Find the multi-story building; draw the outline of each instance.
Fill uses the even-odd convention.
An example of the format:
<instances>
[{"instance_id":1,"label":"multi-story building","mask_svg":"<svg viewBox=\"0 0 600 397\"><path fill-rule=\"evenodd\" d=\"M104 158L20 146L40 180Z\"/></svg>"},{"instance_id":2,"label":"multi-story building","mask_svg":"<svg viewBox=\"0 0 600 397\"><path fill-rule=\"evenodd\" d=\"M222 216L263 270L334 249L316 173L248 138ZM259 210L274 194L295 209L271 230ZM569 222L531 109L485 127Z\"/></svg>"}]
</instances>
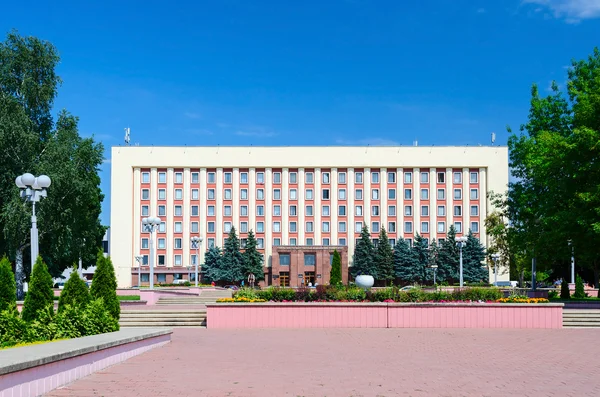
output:
<instances>
[{"instance_id":1,"label":"multi-story building","mask_svg":"<svg viewBox=\"0 0 600 397\"><path fill-rule=\"evenodd\" d=\"M137 275L135 255L143 255L144 265L148 263L150 235L143 231L141 220L147 216L158 216L163 221L154 236L156 252L156 282L168 282L175 278L187 278L192 264L203 263L204 251L212 245L222 246L231 228L236 227L243 246L249 230L255 231L260 250L265 254L265 272L270 274L273 253L282 253L281 246L343 246L346 258L351 258L355 243L363 223L367 224L375 240L381 228L385 226L392 244L400 237L410 240L418 233L430 239L444 239L450 225L454 225L459 235L472 230L486 246L487 242L483 219L491 211L487 192L505 192L508 182L508 151L506 147L418 147L112 147L111 206L111 255L116 269L119 287L130 286ZM191 246L190 237L201 235L204 239L199 260ZM277 257L276 266L282 265Z\"/></svg>"}]
</instances>

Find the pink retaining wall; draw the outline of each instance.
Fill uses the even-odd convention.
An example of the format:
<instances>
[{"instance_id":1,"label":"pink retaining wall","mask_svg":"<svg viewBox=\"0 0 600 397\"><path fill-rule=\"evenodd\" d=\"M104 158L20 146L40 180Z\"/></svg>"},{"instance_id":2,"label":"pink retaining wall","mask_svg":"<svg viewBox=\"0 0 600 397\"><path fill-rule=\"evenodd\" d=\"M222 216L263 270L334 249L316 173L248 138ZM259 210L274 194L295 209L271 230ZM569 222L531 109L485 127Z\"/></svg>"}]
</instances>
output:
<instances>
[{"instance_id":1,"label":"pink retaining wall","mask_svg":"<svg viewBox=\"0 0 600 397\"><path fill-rule=\"evenodd\" d=\"M16 372L0 375L0 397L25 397L42 395L52 390L115 364L119 363L157 347L163 346L170 341L170 334L167 334L117 346L31 368Z\"/></svg>"},{"instance_id":2,"label":"pink retaining wall","mask_svg":"<svg viewBox=\"0 0 600 397\"><path fill-rule=\"evenodd\" d=\"M207 328L562 328L562 304L440 304L356 303L269 303L239 304L207 304Z\"/></svg>"}]
</instances>

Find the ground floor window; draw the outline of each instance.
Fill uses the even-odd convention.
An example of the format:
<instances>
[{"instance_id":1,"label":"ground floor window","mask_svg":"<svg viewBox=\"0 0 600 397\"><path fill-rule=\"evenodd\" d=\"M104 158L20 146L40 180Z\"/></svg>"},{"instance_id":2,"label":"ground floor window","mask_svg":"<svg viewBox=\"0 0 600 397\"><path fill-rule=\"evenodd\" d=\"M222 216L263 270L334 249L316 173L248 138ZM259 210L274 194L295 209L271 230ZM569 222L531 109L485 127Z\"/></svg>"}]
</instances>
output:
<instances>
[{"instance_id":1,"label":"ground floor window","mask_svg":"<svg viewBox=\"0 0 600 397\"><path fill-rule=\"evenodd\" d=\"M174 273L173 275L173 279L176 280L181 280L183 278L181 273Z\"/></svg>"},{"instance_id":2,"label":"ground floor window","mask_svg":"<svg viewBox=\"0 0 600 397\"><path fill-rule=\"evenodd\" d=\"M289 287L290 283L289 282L289 272L280 272L279 278L279 282L281 287Z\"/></svg>"},{"instance_id":3,"label":"ground floor window","mask_svg":"<svg viewBox=\"0 0 600 397\"><path fill-rule=\"evenodd\" d=\"M315 272L305 272L304 277L304 285L307 286L313 286L315 283Z\"/></svg>"},{"instance_id":4,"label":"ground floor window","mask_svg":"<svg viewBox=\"0 0 600 397\"><path fill-rule=\"evenodd\" d=\"M166 274L157 274L157 282L161 283L165 283L166 281Z\"/></svg>"},{"instance_id":5,"label":"ground floor window","mask_svg":"<svg viewBox=\"0 0 600 397\"><path fill-rule=\"evenodd\" d=\"M141 274L141 281L144 282L149 282L149 274L145 273L147 274Z\"/></svg>"}]
</instances>

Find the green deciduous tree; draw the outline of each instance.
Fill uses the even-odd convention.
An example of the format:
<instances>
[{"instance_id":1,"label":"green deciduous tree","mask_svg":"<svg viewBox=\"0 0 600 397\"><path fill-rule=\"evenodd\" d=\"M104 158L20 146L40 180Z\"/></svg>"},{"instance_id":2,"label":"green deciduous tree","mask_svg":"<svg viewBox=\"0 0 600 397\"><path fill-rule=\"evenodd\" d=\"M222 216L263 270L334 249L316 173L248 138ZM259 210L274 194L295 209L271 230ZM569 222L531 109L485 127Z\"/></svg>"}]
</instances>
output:
<instances>
[{"instance_id":1,"label":"green deciduous tree","mask_svg":"<svg viewBox=\"0 0 600 397\"><path fill-rule=\"evenodd\" d=\"M14 275L12 271L11 264L9 260L5 256L0 261L0 311L12 309L16 308L16 285Z\"/></svg>"},{"instance_id":2,"label":"green deciduous tree","mask_svg":"<svg viewBox=\"0 0 600 397\"><path fill-rule=\"evenodd\" d=\"M120 317L120 304L116 293L117 283L112 262L110 257L104 257L103 251L98 251L96 267L90 290L91 298L96 299L102 298L106 309L112 317L118 320Z\"/></svg>"},{"instance_id":3,"label":"green deciduous tree","mask_svg":"<svg viewBox=\"0 0 600 397\"><path fill-rule=\"evenodd\" d=\"M264 262L262 253L259 252L257 248L257 241L254 234L252 230L250 230L247 237L247 240L243 257L244 259L244 276L248 276L250 274L254 274L256 281L264 280L264 271L263 262Z\"/></svg>"},{"instance_id":4,"label":"green deciduous tree","mask_svg":"<svg viewBox=\"0 0 600 397\"><path fill-rule=\"evenodd\" d=\"M222 275L222 252L220 247L213 246L208 249L205 255L205 261L202 267L202 273L204 278L208 281L212 282L212 281L216 282L222 280L221 273Z\"/></svg>"},{"instance_id":5,"label":"green deciduous tree","mask_svg":"<svg viewBox=\"0 0 600 397\"><path fill-rule=\"evenodd\" d=\"M393 250L389 242L387 233L384 227L381 227L379 235L378 244L375 255L377 270L377 280L387 283L394 280L395 276L394 271L394 267Z\"/></svg>"},{"instance_id":6,"label":"green deciduous tree","mask_svg":"<svg viewBox=\"0 0 600 397\"><path fill-rule=\"evenodd\" d=\"M73 268L69 278L65 284L59 298L58 312L60 312L64 309L65 305L75 306L81 308L85 307L90 301L90 294L89 289L86 283L79 275L76 268Z\"/></svg>"},{"instance_id":7,"label":"green deciduous tree","mask_svg":"<svg viewBox=\"0 0 600 397\"><path fill-rule=\"evenodd\" d=\"M25 298L22 314L22 318L26 321L31 321L36 318L38 311L46 309L49 306L53 305L54 294L52 289L53 285L52 278L45 263L43 261L41 257L38 257L33 269L27 294Z\"/></svg>"},{"instance_id":8,"label":"green deciduous tree","mask_svg":"<svg viewBox=\"0 0 600 397\"><path fill-rule=\"evenodd\" d=\"M367 225L364 223L360 237L356 245L353 256L353 264L350 270L353 277L360 275L370 275L377 279L378 277L376 264L375 251Z\"/></svg>"},{"instance_id":9,"label":"green deciduous tree","mask_svg":"<svg viewBox=\"0 0 600 397\"><path fill-rule=\"evenodd\" d=\"M219 280L226 281L230 281L234 283L238 283L245 279L244 272L244 257L240 251L240 243L234 227L232 227L228 236L224 244L223 253L221 261L221 265L222 273Z\"/></svg>"},{"instance_id":10,"label":"green deciduous tree","mask_svg":"<svg viewBox=\"0 0 600 397\"><path fill-rule=\"evenodd\" d=\"M334 250L330 273L330 285L337 286L342 285L342 280L341 261L341 257L338 251Z\"/></svg>"}]
</instances>

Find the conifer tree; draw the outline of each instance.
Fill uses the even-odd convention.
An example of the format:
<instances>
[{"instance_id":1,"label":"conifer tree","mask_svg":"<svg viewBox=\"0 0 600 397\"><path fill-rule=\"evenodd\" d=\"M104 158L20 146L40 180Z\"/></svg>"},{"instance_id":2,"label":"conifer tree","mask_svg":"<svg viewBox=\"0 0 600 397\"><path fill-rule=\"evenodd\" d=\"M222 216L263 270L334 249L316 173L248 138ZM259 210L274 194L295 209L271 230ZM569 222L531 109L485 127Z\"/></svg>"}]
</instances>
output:
<instances>
[{"instance_id":1,"label":"conifer tree","mask_svg":"<svg viewBox=\"0 0 600 397\"><path fill-rule=\"evenodd\" d=\"M38 256L31 275L28 291L24 303L22 317L25 321L31 321L35 320L38 311L46 309L53 304L54 293L53 292L53 281L47 267L42 258Z\"/></svg>"},{"instance_id":2,"label":"conifer tree","mask_svg":"<svg viewBox=\"0 0 600 397\"><path fill-rule=\"evenodd\" d=\"M90 291L92 300L93 299L103 298L104 304L106 308L113 318L118 320L120 316L120 304L116 293L117 283L112 262L110 257L104 257L103 251L99 251L97 255L97 263Z\"/></svg>"},{"instance_id":3,"label":"conifer tree","mask_svg":"<svg viewBox=\"0 0 600 397\"><path fill-rule=\"evenodd\" d=\"M246 277L250 274L254 274L256 281L264 280L263 254L258 251L257 246L257 241L254 234L253 230L250 230L248 234L244 254L244 276Z\"/></svg>"},{"instance_id":4,"label":"conifer tree","mask_svg":"<svg viewBox=\"0 0 600 397\"><path fill-rule=\"evenodd\" d=\"M418 264L415 259L410 246L408 242L402 238L399 238L395 246L393 251L394 269L395 275L401 282L406 284L418 282L419 278Z\"/></svg>"},{"instance_id":5,"label":"conifer tree","mask_svg":"<svg viewBox=\"0 0 600 397\"><path fill-rule=\"evenodd\" d=\"M232 227L224 245L221 263L222 272L220 280L233 282L234 283L238 283L245 279L244 272L244 257L240 251L240 243L234 227Z\"/></svg>"},{"instance_id":6,"label":"conifer tree","mask_svg":"<svg viewBox=\"0 0 600 397\"><path fill-rule=\"evenodd\" d=\"M77 306L81 308L86 307L90 300L90 295L89 290L84 280L79 275L75 266L72 270L69 278L65 284L59 298L58 312L62 312L65 306L66 305Z\"/></svg>"},{"instance_id":7,"label":"conifer tree","mask_svg":"<svg viewBox=\"0 0 600 397\"><path fill-rule=\"evenodd\" d=\"M338 251L334 250L332 263L330 273L330 285L334 286L338 286L343 284L342 278L341 265L341 257Z\"/></svg>"},{"instance_id":8,"label":"conifer tree","mask_svg":"<svg viewBox=\"0 0 600 397\"><path fill-rule=\"evenodd\" d=\"M381 227L378 246L376 251L377 279L386 283L393 281L395 277L394 272L394 266L393 251L389 241L387 233L384 227Z\"/></svg>"},{"instance_id":9,"label":"conifer tree","mask_svg":"<svg viewBox=\"0 0 600 397\"><path fill-rule=\"evenodd\" d=\"M578 274L576 278L575 291L573 297L577 299L581 299L586 298L586 293L585 293L583 280Z\"/></svg>"},{"instance_id":10,"label":"conifer tree","mask_svg":"<svg viewBox=\"0 0 600 397\"><path fill-rule=\"evenodd\" d=\"M426 270L429 263L429 245L427 239L417 233L414 240L413 245L411 252L414 259L414 273L416 280L414 282L423 283L427 280Z\"/></svg>"},{"instance_id":11,"label":"conifer tree","mask_svg":"<svg viewBox=\"0 0 600 397\"><path fill-rule=\"evenodd\" d=\"M451 225L448 230L445 240L440 245L438 252L438 266L437 277L440 282L456 283L459 278L459 252L455 241L456 231L453 225Z\"/></svg>"},{"instance_id":12,"label":"conifer tree","mask_svg":"<svg viewBox=\"0 0 600 397\"><path fill-rule=\"evenodd\" d=\"M220 248L221 247L211 246L205 255L205 261L202 267L202 272L203 276L206 280L211 282L215 282L223 280L222 275L222 252Z\"/></svg>"},{"instance_id":13,"label":"conifer tree","mask_svg":"<svg viewBox=\"0 0 600 397\"><path fill-rule=\"evenodd\" d=\"M367 225L364 223L361 233L361 235L356 245L353 256L353 264L350 270L353 277L360 275L370 275L377 279L377 272L375 260L375 251Z\"/></svg>"},{"instance_id":14,"label":"conifer tree","mask_svg":"<svg viewBox=\"0 0 600 397\"><path fill-rule=\"evenodd\" d=\"M14 274L13 274L10 261L4 256L0 261L0 312L7 310L16 308L16 283Z\"/></svg>"},{"instance_id":15,"label":"conifer tree","mask_svg":"<svg viewBox=\"0 0 600 397\"><path fill-rule=\"evenodd\" d=\"M487 266L482 263L485 261L485 249L478 239L469 231L466 244L463 248L463 277L464 281L474 283L485 282L489 282L489 272Z\"/></svg>"}]
</instances>

